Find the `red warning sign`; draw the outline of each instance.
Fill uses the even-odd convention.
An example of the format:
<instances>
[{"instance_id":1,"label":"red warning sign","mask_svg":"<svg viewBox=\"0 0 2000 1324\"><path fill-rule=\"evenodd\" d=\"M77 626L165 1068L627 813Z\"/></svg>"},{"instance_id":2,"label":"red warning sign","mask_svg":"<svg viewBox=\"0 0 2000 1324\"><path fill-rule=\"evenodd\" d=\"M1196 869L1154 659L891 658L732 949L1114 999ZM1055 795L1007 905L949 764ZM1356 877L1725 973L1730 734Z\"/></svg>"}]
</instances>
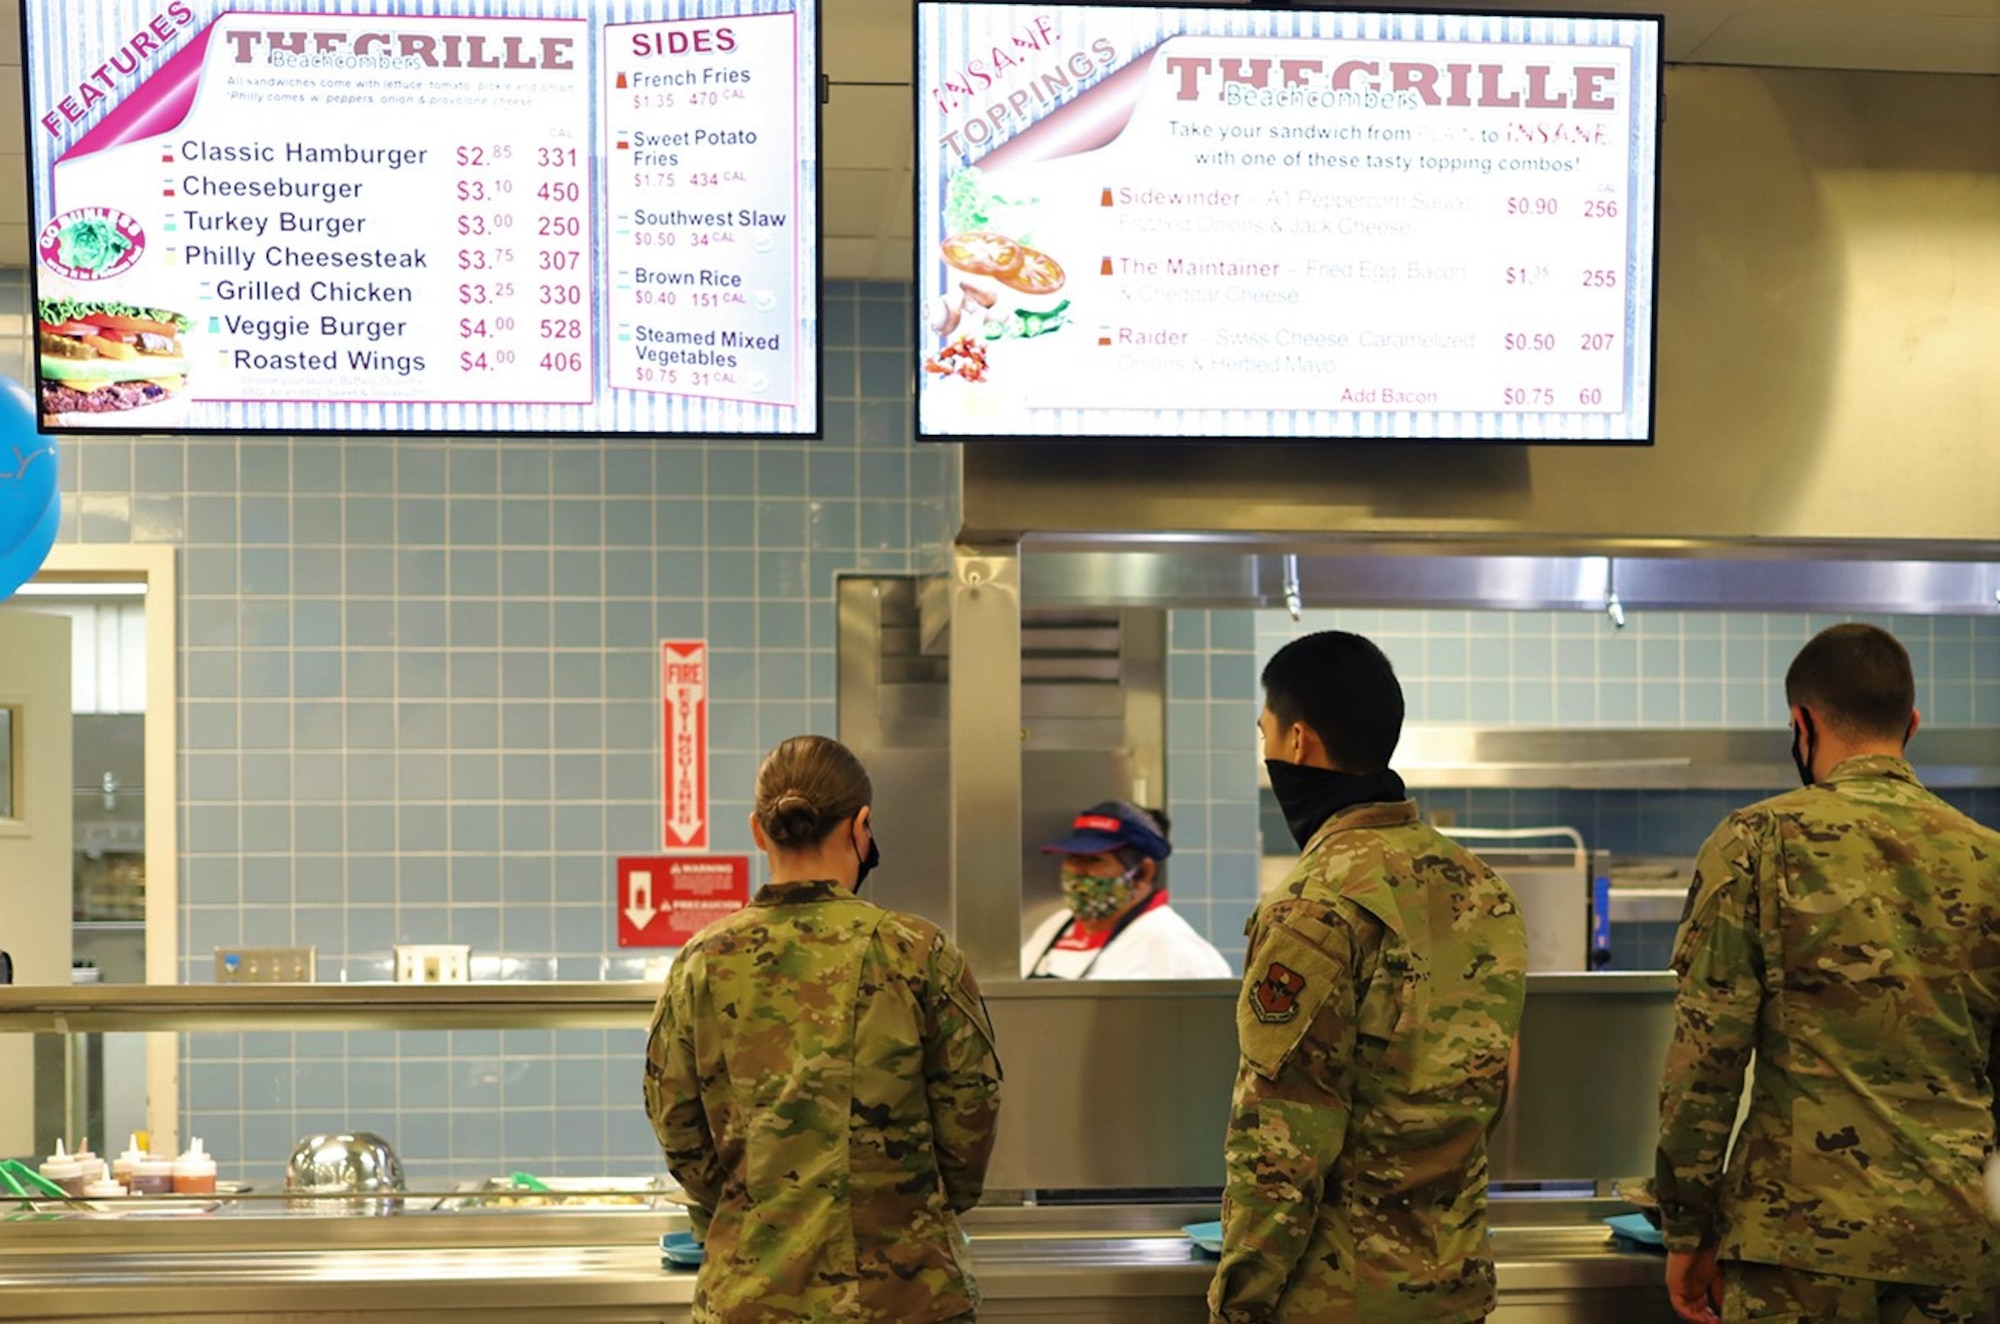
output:
<instances>
[{"instance_id":1,"label":"red warning sign","mask_svg":"<svg viewBox=\"0 0 2000 1324\"><path fill-rule=\"evenodd\" d=\"M707 721L708 657L705 641L663 641L661 646L663 727L663 846L668 850L705 850L709 843L708 742Z\"/></svg>"},{"instance_id":2,"label":"red warning sign","mask_svg":"<svg viewBox=\"0 0 2000 1324\"><path fill-rule=\"evenodd\" d=\"M617 864L617 890L615 902L619 947L681 947L707 924L744 906L749 898L749 860L747 856L620 857Z\"/></svg>"}]
</instances>

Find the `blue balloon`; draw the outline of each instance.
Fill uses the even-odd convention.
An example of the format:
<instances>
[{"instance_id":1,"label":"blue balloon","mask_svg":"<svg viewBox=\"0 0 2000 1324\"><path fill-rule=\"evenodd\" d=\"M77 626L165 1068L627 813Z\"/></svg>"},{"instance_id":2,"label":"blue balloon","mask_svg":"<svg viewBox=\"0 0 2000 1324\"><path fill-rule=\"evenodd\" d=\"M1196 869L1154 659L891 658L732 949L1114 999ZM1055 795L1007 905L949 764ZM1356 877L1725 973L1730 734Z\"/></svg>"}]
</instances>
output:
<instances>
[{"instance_id":1,"label":"blue balloon","mask_svg":"<svg viewBox=\"0 0 2000 1324\"><path fill-rule=\"evenodd\" d=\"M57 449L54 439L39 434L36 401L27 388L10 378L0 377L0 600L4 600L38 571L54 543L60 519L60 504Z\"/></svg>"},{"instance_id":2,"label":"blue balloon","mask_svg":"<svg viewBox=\"0 0 2000 1324\"><path fill-rule=\"evenodd\" d=\"M60 495L49 502L43 516L14 549L0 553L0 603L4 601L39 571L55 541L60 521Z\"/></svg>"}]
</instances>

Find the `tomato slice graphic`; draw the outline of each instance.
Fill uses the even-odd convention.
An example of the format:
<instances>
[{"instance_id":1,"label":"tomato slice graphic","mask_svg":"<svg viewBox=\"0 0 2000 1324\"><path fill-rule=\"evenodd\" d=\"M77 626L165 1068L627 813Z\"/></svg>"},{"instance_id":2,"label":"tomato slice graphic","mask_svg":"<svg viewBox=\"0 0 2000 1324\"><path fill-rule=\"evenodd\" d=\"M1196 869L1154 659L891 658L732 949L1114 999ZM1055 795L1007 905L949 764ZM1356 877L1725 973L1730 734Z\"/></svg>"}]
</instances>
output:
<instances>
[{"instance_id":1,"label":"tomato slice graphic","mask_svg":"<svg viewBox=\"0 0 2000 1324\"><path fill-rule=\"evenodd\" d=\"M1011 288L1022 293L1037 296L1049 294L1062 289L1066 278L1064 270L1056 260L1047 254L1031 248L1023 248L1017 269L999 275L999 279Z\"/></svg>"},{"instance_id":2,"label":"tomato slice graphic","mask_svg":"<svg viewBox=\"0 0 2000 1324\"><path fill-rule=\"evenodd\" d=\"M1004 278L1021 264L1023 252L1021 246L1011 239L995 233L980 231L968 231L946 238L941 245L943 256L951 266L973 274Z\"/></svg>"}]
</instances>

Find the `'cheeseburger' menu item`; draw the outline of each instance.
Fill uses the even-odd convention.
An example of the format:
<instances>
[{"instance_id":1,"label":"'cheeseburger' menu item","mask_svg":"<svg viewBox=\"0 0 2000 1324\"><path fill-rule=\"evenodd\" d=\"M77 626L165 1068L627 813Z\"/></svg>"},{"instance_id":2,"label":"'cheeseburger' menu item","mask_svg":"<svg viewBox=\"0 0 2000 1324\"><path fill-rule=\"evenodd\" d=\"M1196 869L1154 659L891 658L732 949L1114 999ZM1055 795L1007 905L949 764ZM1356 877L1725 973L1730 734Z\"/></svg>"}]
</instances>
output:
<instances>
[{"instance_id":1,"label":"'cheeseburger' menu item","mask_svg":"<svg viewBox=\"0 0 2000 1324\"><path fill-rule=\"evenodd\" d=\"M918 431L921 438L1356 438L1641 443L1651 440L1660 22L1655 18L1088 5L1064 7L918 0Z\"/></svg>"},{"instance_id":2,"label":"'cheeseburger' menu item","mask_svg":"<svg viewBox=\"0 0 2000 1324\"><path fill-rule=\"evenodd\" d=\"M95 426L108 415L138 428L175 427L184 422L188 365L180 343L188 318L175 311L111 301L80 299L42 299L37 304L39 387L43 426L52 428Z\"/></svg>"},{"instance_id":3,"label":"'cheeseburger' menu item","mask_svg":"<svg viewBox=\"0 0 2000 1324\"><path fill-rule=\"evenodd\" d=\"M66 0L23 0L45 429L818 435L817 200L817 11L808 0L407 0L361 13L347 0L94 0L84 26ZM149 328L55 316L67 304Z\"/></svg>"}]
</instances>

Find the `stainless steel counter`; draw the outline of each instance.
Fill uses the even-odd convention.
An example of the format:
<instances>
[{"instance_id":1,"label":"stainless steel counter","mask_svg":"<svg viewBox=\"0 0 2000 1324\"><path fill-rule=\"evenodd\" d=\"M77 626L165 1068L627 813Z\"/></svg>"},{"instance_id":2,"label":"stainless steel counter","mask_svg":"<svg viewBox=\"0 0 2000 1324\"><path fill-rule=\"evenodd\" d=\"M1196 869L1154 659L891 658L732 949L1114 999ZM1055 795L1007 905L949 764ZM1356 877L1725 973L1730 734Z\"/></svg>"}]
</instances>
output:
<instances>
[{"instance_id":1,"label":"stainless steel counter","mask_svg":"<svg viewBox=\"0 0 2000 1324\"><path fill-rule=\"evenodd\" d=\"M14 1222L0 1233L0 1322L124 1319L142 1324L284 1320L289 1324L410 1324L473 1312L495 1321L562 1320L601 1324L688 1320L694 1274L660 1267L658 1233L685 1224L675 1215L506 1214L375 1219L215 1219L162 1222ZM1214 1265L1177 1232L1179 1225L1213 1215L1211 1209L1155 1206L1102 1209L984 1209L971 1220L975 1260L984 1299L980 1319L1169 1324L1206 1324L1203 1297ZM1617 1249L1588 1210L1550 1209L1547 1224L1497 1229L1502 1323L1668 1320L1659 1256Z\"/></svg>"}]
</instances>

